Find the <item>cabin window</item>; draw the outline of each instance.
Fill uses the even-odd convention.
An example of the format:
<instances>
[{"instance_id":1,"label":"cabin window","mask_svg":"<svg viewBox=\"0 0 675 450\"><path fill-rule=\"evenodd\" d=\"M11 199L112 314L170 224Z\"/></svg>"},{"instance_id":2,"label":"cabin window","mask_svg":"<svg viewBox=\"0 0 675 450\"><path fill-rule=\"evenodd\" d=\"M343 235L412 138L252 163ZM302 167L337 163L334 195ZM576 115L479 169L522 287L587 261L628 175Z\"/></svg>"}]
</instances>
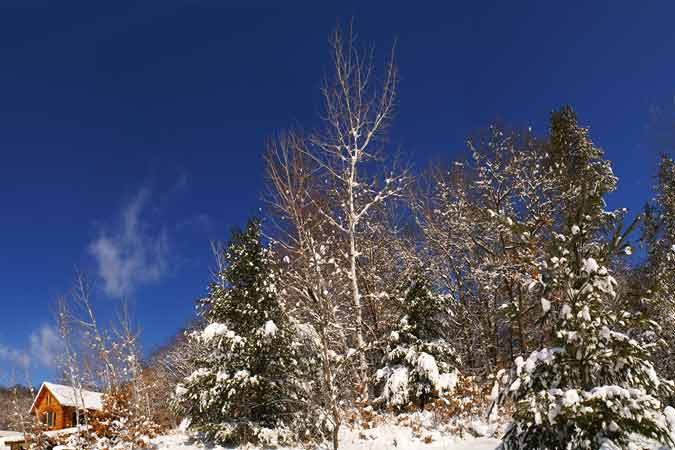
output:
<instances>
[{"instance_id":1,"label":"cabin window","mask_svg":"<svg viewBox=\"0 0 675 450\"><path fill-rule=\"evenodd\" d=\"M46 406L49 406L50 404L50 394L48 393L47 392L45 400L46 402Z\"/></svg>"},{"instance_id":2,"label":"cabin window","mask_svg":"<svg viewBox=\"0 0 675 450\"><path fill-rule=\"evenodd\" d=\"M46 425L50 427L54 426L54 413L50 411L51 412L46 412L42 414L41 419L42 424Z\"/></svg>"}]
</instances>

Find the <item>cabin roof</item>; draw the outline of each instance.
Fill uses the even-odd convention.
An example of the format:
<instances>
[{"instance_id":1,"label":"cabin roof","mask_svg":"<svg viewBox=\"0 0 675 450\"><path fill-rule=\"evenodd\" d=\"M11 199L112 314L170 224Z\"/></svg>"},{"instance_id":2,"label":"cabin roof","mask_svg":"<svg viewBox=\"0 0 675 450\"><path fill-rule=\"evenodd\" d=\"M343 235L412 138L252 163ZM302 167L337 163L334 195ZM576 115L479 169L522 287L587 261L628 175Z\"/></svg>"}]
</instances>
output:
<instances>
[{"instance_id":1,"label":"cabin roof","mask_svg":"<svg viewBox=\"0 0 675 450\"><path fill-rule=\"evenodd\" d=\"M41 386L31 406L30 411L32 412L36 405L38 399L44 389L47 389L62 406L83 408L90 410L102 410L103 394L97 392L85 390L76 391L73 387L64 385L56 384L48 382L44 382Z\"/></svg>"}]
</instances>

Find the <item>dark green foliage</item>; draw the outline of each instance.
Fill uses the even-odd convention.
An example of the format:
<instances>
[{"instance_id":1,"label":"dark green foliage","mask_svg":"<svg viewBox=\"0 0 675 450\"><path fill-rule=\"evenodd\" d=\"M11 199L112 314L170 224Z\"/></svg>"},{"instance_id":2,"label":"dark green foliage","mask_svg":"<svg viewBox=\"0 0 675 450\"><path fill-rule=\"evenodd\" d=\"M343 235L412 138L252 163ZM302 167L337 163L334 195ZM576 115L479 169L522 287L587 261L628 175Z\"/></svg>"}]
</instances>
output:
<instances>
[{"instance_id":1,"label":"dark green foliage","mask_svg":"<svg viewBox=\"0 0 675 450\"><path fill-rule=\"evenodd\" d=\"M248 442L273 445L292 442L301 438L300 434L310 427L311 420L301 414L306 409L307 381L312 379L312 360L304 357L295 338L295 332L279 301L269 249L262 247L259 221L251 221L244 232L235 231L225 254L226 266L219 275L220 282L211 284L208 297L202 301L202 314L206 323L205 329L189 337L209 349L195 361L196 370L178 386L176 403L180 412L190 418L192 428L206 433L210 438L222 443L238 444Z\"/></svg>"},{"instance_id":2,"label":"dark green foliage","mask_svg":"<svg viewBox=\"0 0 675 450\"><path fill-rule=\"evenodd\" d=\"M595 216L601 213L604 206L603 196L616 188L617 178L613 175L610 161L604 159L603 151L592 142L589 137L589 129L579 126L576 114L570 106L565 106L551 114L549 144L550 164L557 176L558 183L559 197L562 203L559 207L563 222L568 227L580 221L582 214L589 214Z\"/></svg>"},{"instance_id":3,"label":"dark green foliage","mask_svg":"<svg viewBox=\"0 0 675 450\"><path fill-rule=\"evenodd\" d=\"M673 317L675 313L675 162L664 154L661 159L657 176L656 195L654 202L646 205L644 213L642 240L647 252L647 258L643 265L634 272L635 281L633 289L643 296L653 296L657 300L643 306L644 311L651 319L661 322L662 328L659 336L668 342L675 342L675 323L671 320L663 320L664 317ZM659 371L670 378L675 378L675 348L671 347L661 353L656 361L656 366ZM675 405L675 398L669 398L670 403Z\"/></svg>"},{"instance_id":4,"label":"dark green foliage","mask_svg":"<svg viewBox=\"0 0 675 450\"><path fill-rule=\"evenodd\" d=\"M401 317L390 336L382 367L376 374L382 390L378 401L390 406L400 409L411 403L415 403L421 408L431 400L453 389L456 379L455 369L459 363L453 347L446 341L448 314L447 298L433 292L427 275L420 271L409 284L405 290L402 304Z\"/></svg>"}]
</instances>

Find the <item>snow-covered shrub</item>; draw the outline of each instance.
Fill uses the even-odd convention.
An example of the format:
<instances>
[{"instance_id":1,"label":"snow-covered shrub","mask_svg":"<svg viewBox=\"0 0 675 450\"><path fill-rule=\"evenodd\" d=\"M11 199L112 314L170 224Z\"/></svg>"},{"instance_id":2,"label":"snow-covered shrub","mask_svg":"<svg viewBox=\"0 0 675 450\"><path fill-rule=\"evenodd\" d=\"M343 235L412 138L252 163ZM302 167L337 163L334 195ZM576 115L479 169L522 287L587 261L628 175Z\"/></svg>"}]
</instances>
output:
<instances>
[{"instance_id":1,"label":"snow-covered shrub","mask_svg":"<svg viewBox=\"0 0 675 450\"><path fill-rule=\"evenodd\" d=\"M487 384L472 376L459 375L454 389L451 394L441 397L434 402L434 407L432 411L438 418L438 422L455 422L460 432L467 419L476 418L481 418L490 404L490 393Z\"/></svg>"},{"instance_id":2,"label":"snow-covered shrub","mask_svg":"<svg viewBox=\"0 0 675 450\"><path fill-rule=\"evenodd\" d=\"M445 395L454 389L458 374L456 368L459 362L454 349L445 339L447 327L448 310L445 297L436 294L431 291L427 277L421 271L407 288L403 300L401 318L390 335L382 366L375 374L382 393L374 402L401 410L414 403L421 409L436 398Z\"/></svg>"},{"instance_id":3,"label":"snow-covered shrub","mask_svg":"<svg viewBox=\"0 0 675 450\"><path fill-rule=\"evenodd\" d=\"M129 386L121 386L108 393L104 394L102 410L91 412L87 418L87 424L81 427L79 432L56 438L56 442L66 447L81 450L150 450L154 448L151 440L162 432L163 428L141 412L141 408L134 404L133 396Z\"/></svg>"},{"instance_id":4,"label":"snow-covered shrub","mask_svg":"<svg viewBox=\"0 0 675 450\"><path fill-rule=\"evenodd\" d=\"M45 425L40 422L36 421L30 428L26 430L25 437L29 450L49 450L57 443L52 439L50 439L46 433L48 429Z\"/></svg>"}]
</instances>

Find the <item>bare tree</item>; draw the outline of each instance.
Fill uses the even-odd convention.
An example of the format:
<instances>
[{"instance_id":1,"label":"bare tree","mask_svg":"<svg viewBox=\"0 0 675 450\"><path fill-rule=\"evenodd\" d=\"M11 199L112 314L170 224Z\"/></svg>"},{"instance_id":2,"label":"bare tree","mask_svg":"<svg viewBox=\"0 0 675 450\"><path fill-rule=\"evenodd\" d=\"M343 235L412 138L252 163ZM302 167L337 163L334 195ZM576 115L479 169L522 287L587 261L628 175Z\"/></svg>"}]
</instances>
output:
<instances>
[{"instance_id":1,"label":"bare tree","mask_svg":"<svg viewBox=\"0 0 675 450\"><path fill-rule=\"evenodd\" d=\"M346 239L348 259L347 267L354 313L354 331L359 359L359 372L363 399L367 401L369 392L368 383L369 374L365 351L362 296L360 277L359 259L362 255L360 244L365 222L374 209L391 199L401 196L410 182L407 171L397 174L392 171L381 176L374 174L372 165L383 162L382 144L385 132L392 119L398 79L392 50L381 84L377 84L372 52L360 53L355 46L355 37L351 30L345 39L339 29L334 32L331 40L333 51L334 77L326 81L323 90L325 105L324 129L310 138L311 145L307 154L315 162L326 191L325 197L329 202L317 204L318 212Z\"/></svg>"},{"instance_id":2,"label":"bare tree","mask_svg":"<svg viewBox=\"0 0 675 450\"><path fill-rule=\"evenodd\" d=\"M75 285L72 295L72 304L70 311L72 326L78 329L85 344L93 357L86 361L82 361L88 379L85 383L96 385L100 384L105 391L110 391L116 383L120 380L109 344L109 338L99 324L92 301L90 284L87 277L84 273L78 272L75 279Z\"/></svg>"},{"instance_id":3,"label":"bare tree","mask_svg":"<svg viewBox=\"0 0 675 450\"><path fill-rule=\"evenodd\" d=\"M455 324L454 340L457 348L462 354L465 370L473 370L485 374L497 365L503 364L519 354L527 353L541 336L542 326L534 326L536 312L541 306L529 292L528 285L536 275L543 248L550 237L555 201L554 185L555 173L546 165L547 157L545 145L528 131L507 131L492 125L486 133L468 141L472 158L468 161L458 161L448 168L434 167L424 178L416 194L413 204L422 232L429 265L440 289L453 297L452 313Z\"/></svg>"},{"instance_id":4,"label":"bare tree","mask_svg":"<svg viewBox=\"0 0 675 450\"><path fill-rule=\"evenodd\" d=\"M57 301L57 322L58 330L62 343L63 353L62 358L62 362L65 375L72 389L73 397L76 403L75 412L75 425L79 428L84 421L81 415L86 413L87 409L84 402L82 380L78 358L78 353L75 347L73 337L73 321L68 306L67 301L65 297L59 297ZM80 444L79 439L80 434L78 431L77 436L78 444Z\"/></svg>"},{"instance_id":5,"label":"bare tree","mask_svg":"<svg viewBox=\"0 0 675 450\"><path fill-rule=\"evenodd\" d=\"M289 311L316 331L322 366L323 387L321 404L326 408L331 419L333 446L338 449L338 432L342 422L342 409L339 403L344 396L344 391L340 389L338 361L335 355L346 353L347 344L341 318L346 312L340 299L345 297L344 287L346 278L335 259L327 256L333 246L338 245L334 237L335 231L328 226L326 218L319 213L316 206L319 202L317 195L316 161L308 157L305 138L296 133L288 133L271 142L266 155L267 171L271 189L268 200L276 216L277 234L274 241L279 253L284 255L285 266L283 272L286 294Z\"/></svg>"},{"instance_id":6,"label":"bare tree","mask_svg":"<svg viewBox=\"0 0 675 450\"><path fill-rule=\"evenodd\" d=\"M382 256L367 242L381 230L378 225L389 203L401 197L412 180L407 171L385 170L384 135L393 115L397 76L392 52L381 82L377 83L373 52L360 53L355 46L355 38L351 30L345 38L339 29L331 37L334 72L326 81L322 90L325 102L324 126L321 131L305 136L298 132L290 132L279 136L269 144L266 160L270 191L268 199L275 214L273 220L277 228L274 240L285 261L286 287L291 291L298 307L295 315L311 324L317 333L323 366L323 382L326 388L325 404L329 409L333 424L333 444L338 447L337 434L342 418L341 399L345 399L345 390L340 388L355 360L360 399L367 402L369 394L369 367L366 353L369 349L364 314L377 318L377 301L381 300L380 284L367 270L367 259ZM378 334L372 332L371 342Z\"/></svg>"},{"instance_id":7,"label":"bare tree","mask_svg":"<svg viewBox=\"0 0 675 450\"><path fill-rule=\"evenodd\" d=\"M124 301L121 306L118 315L118 323L115 332L116 341L114 347L119 368L123 371L124 376L122 381L130 385L131 389L131 398L133 402L132 407L141 412L143 415L148 417L152 415L152 407L149 396L149 388L143 375L142 358L140 346L138 341L140 333L139 329L133 325L128 303Z\"/></svg>"},{"instance_id":8,"label":"bare tree","mask_svg":"<svg viewBox=\"0 0 675 450\"><path fill-rule=\"evenodd\" d=\"M210 247L214 261L214 266L211 271L211 275L214 282L222 284L223 280L219 276L218 274L222 273L226 265L225 254L225 244L220 241L210 241Z\"/></svg>"},{"instance_id":9,"label":"bare tree","mask_svg":"<svg viewBox=\"0 0 675 450\"><path fill-rule=\"evenodd\" d=\"M17 372L20 365L11 368L7 377L7 387L0 386L0 410L5 413L0 415L0 430L10 430L23 433L25 434L30 427L32 422L32 418L29 411L33 396L34 390L29 381L24 385L20 384L17 379ZM29 380L28 373L28 368L24 364L25 375L25 379Z\"/></svg>"}]
</instances>

